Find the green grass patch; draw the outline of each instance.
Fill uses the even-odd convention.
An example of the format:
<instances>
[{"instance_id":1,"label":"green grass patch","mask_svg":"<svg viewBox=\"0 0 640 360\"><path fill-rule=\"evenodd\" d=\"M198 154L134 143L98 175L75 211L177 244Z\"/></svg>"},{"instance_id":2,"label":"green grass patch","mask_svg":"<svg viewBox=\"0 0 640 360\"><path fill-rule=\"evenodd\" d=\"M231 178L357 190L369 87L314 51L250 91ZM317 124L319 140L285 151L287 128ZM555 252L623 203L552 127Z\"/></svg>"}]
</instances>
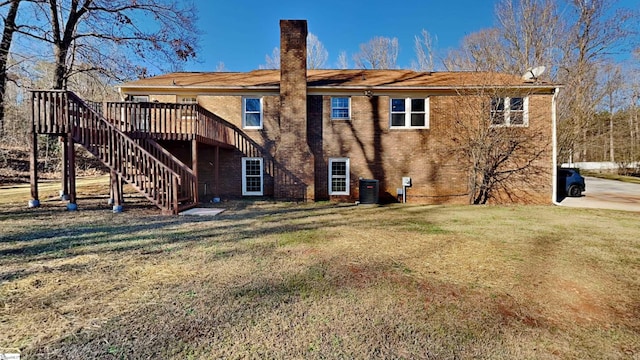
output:
<instances>
[{"instance_id":1,"label":"green grass patch","mask_svg":"<svg viewBox=\"0 0 640 360\"><path fill-rule=\"evenodd\" d=\"M142 207L114 215L98 198L93 202L80 200L81 212L67 213L58 203L46 203L39 209L5 206L0 215L0 345L20 349L24 357L35 358L406 358L579 358L583 359L634 358L640 354L638 334L640 327L640 234L635 213L543 206L433 206L399 205L368 207L328 204L223 203L228 210L213 218L160 216L155 209Z\"/></svg>"}]
</instances>

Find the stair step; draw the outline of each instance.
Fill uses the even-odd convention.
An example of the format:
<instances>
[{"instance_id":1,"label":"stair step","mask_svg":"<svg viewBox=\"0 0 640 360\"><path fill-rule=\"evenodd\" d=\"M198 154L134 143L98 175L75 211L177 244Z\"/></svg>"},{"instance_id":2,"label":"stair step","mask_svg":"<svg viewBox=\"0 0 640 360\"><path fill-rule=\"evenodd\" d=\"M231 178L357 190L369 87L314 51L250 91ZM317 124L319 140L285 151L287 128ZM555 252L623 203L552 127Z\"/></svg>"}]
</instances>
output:
<instances>
[{"instance_id":1,"label":"stair step","mask_svg":"<svg viewBox=\"0 0 640 360\"><path fill-rule=\"evenodd\" d=\"M193 195L185 196L184 193L190 191L194 186L193 182L195 178L184 170L186 166L172 156L165 150L155 145L155 150L148 151L139 143L126 134L113 127L113 121L108 120L101 114L96 113L74 94L70 92L50 91L34 93L34 99L32 103L38 106L34 114L38 114L42 113L40 106L46 106L61 113L73 114L84 118L77 122L68 121L51 126L51 130L69 132L74 133L74 140L84 147L104 164L109 167L164 211L176 213L177 209L171 209L172 205L166 208L160 204L166 202L164 195L170 193L179 194L178 203L194 203ZM152 176L151 168L144 168L137 155L144 153L150 165L157 169L159 167L166 171L175 171L184 176L182 180L184 188L171 189L175 180L165 181L164 177ZM154 157L153 151L163 155L161 159ZM34 115L33 121L34 125L43 123L36 119ZM164 176L175 176L173 172Z\"/></svg>"}]
</instances>

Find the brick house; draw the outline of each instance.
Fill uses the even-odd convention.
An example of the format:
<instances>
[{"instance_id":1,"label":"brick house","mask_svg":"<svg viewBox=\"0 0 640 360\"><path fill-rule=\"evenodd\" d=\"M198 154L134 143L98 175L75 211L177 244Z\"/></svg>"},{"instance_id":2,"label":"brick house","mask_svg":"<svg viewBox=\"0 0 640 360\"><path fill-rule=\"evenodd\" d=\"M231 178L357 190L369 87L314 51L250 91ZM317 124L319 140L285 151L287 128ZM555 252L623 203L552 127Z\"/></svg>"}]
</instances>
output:
<instances>
[{"instance_id":1,"label":"brick house","mask_svg":"<svg viewBox=\"0 0 640 360\"><path fill-rule=\"evenodd\" d=\"M553 129L556 85L526 81L519 77L504 74L471 72L417 72L405 70L306 70L306 20L281 20L281 66L279 70L257 70L249 72L171 73L122 84L118 89L129 105L107 111L106 117L113 123L125 123L121 118L126 111L128 135L152 135L160 146L193 170L197 201L207 201L212 198L265 198L322 201L354 201L360 199L360 189L369 195L376 190L380 201L396 201L403 189L403 178L410 178L411 183L404 193L406 201L412 203L469 203L469 164L461 155L460 142L452 141L459 130L452 124L473 123L474 114L480 112L492 117L492 126L515 128L522 133L538 134L539 141L531 146L536 148L537 176L509 185L526 196L495 198L499 200L529 203L551 203L553 186ZM180 131L196 126L203 127L202 113L233 130L233 140L208 141L206 137L163 137L158 121L167 116L157 113L169 104L180 104L182 110L172 110L170 117L183 123L172 126ZM193 104L198 107L198 115L184 109Z\"/></svg>"},{"instance_id":2,"label":"brick house","mask_svg":"<svg viewBox=\"0 0 640 360\"><path fill-rule=\"evenodd\" d=\"M406 193L406 201L429 203L466 203L468 195L468 173L458 159L450 157L446 141L452 120L459 110L461 92L481 88L499 88L524 100L519 104L525 113L526 123L517 124L542 133L550 140L552 135L552 98L556 87L548 84L534 84L509 75L466 72L445 72L423 73L404 70L306 70L306 21L281 21L281 70L259 70L243 73L172 73L120 85L121 93L131 99L165 102L193 101L241 129L281 166L292 173L297 182L304 184L304 196L290 184L282 184L264 169L264 159L247 156L237 149L226 150L220 157L220 166L225 175L219 184L218 195L230 197L259 196L280 198L303 197L310 200L354 200L359 198L359 178L378 180L381 199L395 199L403 177L410 177L412 182ZM546 164L549 176L541 183L526 184L534 202L551 202L552 148L549 140L547 154L540 160ZM212 183L210 148L200 150L200 191L204 193L204 184ZM180 144L164 144L174 152L179 152ZM254 169L262 175L262 179L252 179ZM189 154L183 153L184 161L190 161Z\"/></svg>"}]
</instances>

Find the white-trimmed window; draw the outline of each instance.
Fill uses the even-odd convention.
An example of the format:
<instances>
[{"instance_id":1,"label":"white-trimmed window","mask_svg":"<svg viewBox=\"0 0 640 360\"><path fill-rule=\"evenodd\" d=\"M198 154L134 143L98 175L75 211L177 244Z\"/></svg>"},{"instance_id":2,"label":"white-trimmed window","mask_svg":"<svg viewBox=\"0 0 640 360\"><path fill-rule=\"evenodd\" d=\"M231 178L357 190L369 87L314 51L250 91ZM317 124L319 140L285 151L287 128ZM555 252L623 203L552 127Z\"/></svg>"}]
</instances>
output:
<instances>
[{"instance_id":1,"label":"white-trimmed window","mask_svg":"<svg viewBox=\"0 0 640 360\"><path fill-rule=\"evenodd\" d=\"M350 169L349 162L349 158L329 158L329 195L349 195L349 182L350 184L349 175Z\"/></svg>"},{"instance_id":2,"label":"white-trimmed window","mask_svg":"<svg viewBox=\"0 0 640 360\"><path fill-rule=\"evenodd\" d=\"M149 96L143 95L134 95L130 97L130 101L135 102L149 102Z\"/></svg>"},{"instance_id":3,"label":"white-trimmed window","mask_svg":"<svg viewBox=\"0 0 640 360\"><path fill-rule=\"evenodd\" d=\"M263 158L242 157L242 196L263 196Z\"/></svg>"},{"instance_id":4,"label":"white-trimmed window","mask_svg":"<svg viewBox=\"0 0 640 360\"><path fill-rule=\"evenodd\" d=\"M491 126L528 126L528 109L529 97L495 97L491 99Z\"/></svg>"},{"instance_id":5,"label":"white-trimmed window","mask_svg":"<svg viewBox=\"0 0 640 360\"><path fill-rule=\"evenodd\" d=\"M178 96L178 102L181 104L197 104L197 97L193 95L184 96L180 95L182 96Z\"/></svg>"},{"instance_id":6,"label":"white-trimmed window","mask_svg":"<svg viewBox=\"0 0 640 360\"><path fill-rule=\"evenodd\" d=\"M189 95L185 96L179 95L178 98L178 103L187 105L190 104L197 104L197 97L193 95ZM192 108L182 108L181 119L184 120L191 120L195 118L195 114Z\"/></svg>"},{"instance_id":7,"label":"white-trimmed window","mask_svg":"<svg viewBox=\"0 0 640 360\"><path fill-rule=\"evenodd\" d=\"M331 97L331 120L348 120L351 118L350 97Z\"/></svg>"},{"instance_id":8,"label":"white-trimmed window","mask_svg":"<svg viewBox=\"0 0 640 360\"><path fill-rule=\"evenodd\" d=\"M425 129L429 128L429 98L390 98L390 128L395 129Z\"/></svg>"},{"instance_id":9,"label":"white-trimmed window","mask_svg":"<svg viewBox=\"0 0 640 360\"><path fill-rule=\"evenodd\" d=\"M242 123L244 129L262 129L263 125L263 102L262 98L254 97L243 97L243 106L242 110L243 116L243 125Z\"/></svg>"},{"instance_id":10,"label":"white-trimmed window","mask_svg":"<svg viewBox=\"0 0 640 360\"><path fill-rule=\"evenodd\" d=\"M130 97L130 101L141 104L134 105L130 110L122 109L121 114L122 117L131 116L131 120L133 128L130 130L136 131L140 131L145 132L149 131L150 127L150 115L149 107L147 104L150 100L149 96L143 95L135 95ZM129 115L125 114L129 112Z\"/></svg>"}]
</instances>

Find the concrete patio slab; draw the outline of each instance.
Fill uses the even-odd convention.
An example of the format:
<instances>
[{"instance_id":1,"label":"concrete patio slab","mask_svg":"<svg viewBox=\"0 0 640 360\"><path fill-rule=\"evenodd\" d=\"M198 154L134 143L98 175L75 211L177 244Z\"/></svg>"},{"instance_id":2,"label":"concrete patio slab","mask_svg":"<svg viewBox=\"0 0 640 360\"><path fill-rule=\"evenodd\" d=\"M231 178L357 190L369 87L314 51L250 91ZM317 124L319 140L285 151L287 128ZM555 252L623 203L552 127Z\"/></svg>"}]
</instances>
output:
<instances>
[{"instance_id":1,"label":"concrete patio slab","mask_svg":"<svg viewBox=\"0 0 640 360\"><path fill-rule=\"evenodd\" d=\"M226 209L216 208L192 208L179 213L179 215L192 216L214 216L224 211Z\"/></svg>"}]
</instances>

